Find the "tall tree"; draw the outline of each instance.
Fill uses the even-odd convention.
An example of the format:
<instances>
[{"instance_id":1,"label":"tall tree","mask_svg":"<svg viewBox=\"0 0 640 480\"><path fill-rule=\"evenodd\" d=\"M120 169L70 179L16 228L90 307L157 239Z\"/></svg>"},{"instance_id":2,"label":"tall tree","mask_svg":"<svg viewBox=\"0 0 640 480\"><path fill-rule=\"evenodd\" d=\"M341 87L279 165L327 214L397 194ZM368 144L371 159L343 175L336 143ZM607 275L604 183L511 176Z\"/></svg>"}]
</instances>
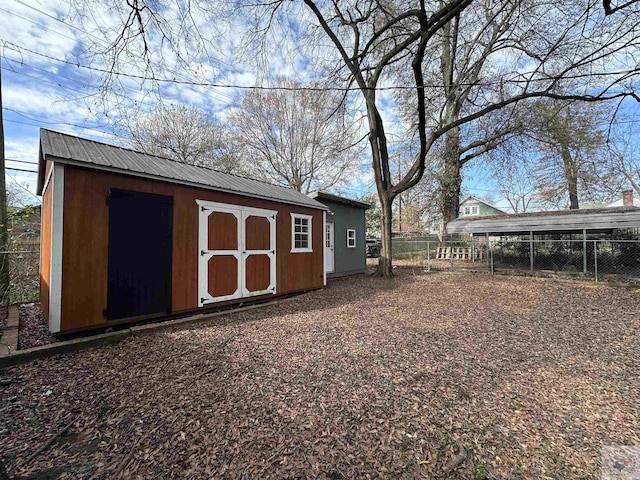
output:
<instances>
[{"instance_id":1,"label":"tall tree","mask_svg":"<svg viewBox=\"0 0 640 480\"><path fill-rule=\"evenodd\" d=\"M431 61L432 65L439 64L439 72L430 71L430 77L442 83L440 98L433 98L431 103L435 105L441 104L441 113L435 124L446 127L458 121L467 112L494 101L483 97L496 93L489 84L501 78L493 57L514 39L514 28L522 7L521 2L502 2L500 7L496 9L494 1L481 0L476 2L461 15L457 15L453 20L444 26L439 34L439 62ZM462 179L462 169L474 159L496 147L507 139L518 128L518 124L510 121L510 115L495 116L494 121L455 126L446 131L441 152L441 170L439 175L440 193L439 204L444 225L458 217ZM449 1L440 0L443 5Z\"/></svg>"},{"instance_id":2,"label":"tall tree","mask_svg":"<svg viewBox=\"0 0 640 480\"><path fill-rule=\"evenodd\" d=\"M145 116L125 117L121 119L121 127L129 138L133 147L144 152L173 159L188 164L213 168L225 171L237 171L239 167L238 162L230 145L229 136L222 125L204 111L192 106L180 105L165 105L160 102L153 111Z\"/></svg>"},{"instance_id":3,"label":"tall tree","mask_svg":"<svg viewBox=\"0 0 640 480\"><path fill-rule=\"evenodd\" d=\"M236 146L250 162L244 166L247 173L277 184L288 186L304 193L338 187L351 181L353 173L358 170L362 154L357 135L359 125L349 118L341 101L341 97L334 92L322 89L305 89L300 83L285 79L278 79L278 89L253 89L246 93L239 108L235 109L229 116Z\"/></svg>"},{"instance_id":4,"label":"tall tree","mask_svg":"<svg viewBox=\"0 0 640 480\"><path fill-rule=\"evenodd\" d=\"M9 238L7 220L7 200L6 181L5 158L4 125L2 104L2 59L0 55L0 300L4 302L8 301L8 296L10 283L8 255L5 253L8 248Z\"/></svg>"},{"instance_id":5,"label":"tall tree","mask_svg":"<svg viewBox=\"0 0 640 480\"><path fill-rule=\"evenodd\" d=\"M546 100L541 100L529 105L529 113L525 135L533 140L532 153L539 161L533 172L541 199L550 205L567 206L571 209L579 209L581 197L595 199L603 180L604 164L602 160L605 143L605 134L598 126L603 118L593 106Z\"/></svg>"}]
</instances>

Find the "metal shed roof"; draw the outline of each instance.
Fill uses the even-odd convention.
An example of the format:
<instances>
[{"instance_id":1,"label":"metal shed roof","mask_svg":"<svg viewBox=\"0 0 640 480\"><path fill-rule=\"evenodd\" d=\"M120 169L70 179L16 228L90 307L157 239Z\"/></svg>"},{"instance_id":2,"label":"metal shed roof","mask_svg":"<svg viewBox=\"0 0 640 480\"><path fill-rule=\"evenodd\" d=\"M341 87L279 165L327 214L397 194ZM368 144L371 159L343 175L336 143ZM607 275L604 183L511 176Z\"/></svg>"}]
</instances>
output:
<instances>
[{"instance_id":1,"label":"metal shed roof","mask_svg":"<svg viewBox=\"0 0 640 480\"><path fill-rule=\"evenodd\" d=\"M340 203L358 208L361 208L366 210L372 208L371 204L344 197L338 196L327 192L321 191L310 192L309 195L310 197L317 200L322 202L324 200L337 203Z\"/></svg>"},{"instance_id":2,"label":"metal shed roof","mask_svg":"<svg viewBox=\"0 0 640 480\"><path fill-rule=\"evenodd\" d=\"M323 210L329 210L325 205L293 189L274 185L264 182L218 171L209 168L190 165L162 157L147 154L129 149L69 135L41 128L41 158L46 160L147 178L194 186L202 188L269 200ZM39 166L39 176L44 175L44 163ZM44 178L39 181L39 194L41 194Z\"/></svg>"},{"instance_id":3,"label":"metal shed roof","mask_svg":"<svg viewBox=\"0 0 640 480\"><path fill-rule=\"evenodd\" d=\"M541 233L562 233L590 231L609 231L615 229L621 229L640 228L640 208L634 207L620 207L589 210L570 210L551 212L541 212L521 214L488 216L471 218L467 217L458 219L448 223L446 230L448 234L507 234L514 235L532 232Z\"/></svg>"}]
</instances>

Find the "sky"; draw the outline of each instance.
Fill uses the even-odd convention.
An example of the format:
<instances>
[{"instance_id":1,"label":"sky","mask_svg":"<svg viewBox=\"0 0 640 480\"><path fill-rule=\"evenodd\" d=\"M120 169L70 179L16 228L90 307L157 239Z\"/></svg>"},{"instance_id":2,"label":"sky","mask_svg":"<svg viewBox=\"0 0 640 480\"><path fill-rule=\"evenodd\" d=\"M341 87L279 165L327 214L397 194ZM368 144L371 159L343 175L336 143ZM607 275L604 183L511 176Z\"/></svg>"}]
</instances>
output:
<instances>
[{"instance_id":1,"label":"sky","mask_svg":"<svg viewBox=\"0 0 640 480\"><path fill-rule=\"evenodd\" d=\"M126 2L110 2L38 0L6 0L0 4L0 50L2 57L2 94L8 183L14 182L25 187L34 203L40 202L35 195L39 136L39 128L47 128L114 144L123 144L127 141L115 131L114 124L120 115L142 115L151 110L159 98L150 92L154 88L164 102L183 103L206 110L224 121L227 112L237 106L245 87L251 87L276 75L306 82L315 76L310 60L298 54L296 46L297 22L304 21L304 10L289 23L275 26L274 33L278 38L262 56L257 56L259 38L248 39L242 32L246 31L245 17L237 15L231 23L216 22L216 13L191 19L190 31L197 31L205 36L223 35L226 40L212 45L203 45L188 36L178 45L168 45L152 34L148 37L149 59L154 71L149 71L139 53L140 43L133 43L130 49L123 49L117 63L120 74L113 77L108 89L104 88L105 72L111 67L110 59L95 53L107 50L117 38L128 12L118 9ZM493 180L480 165L472 165L463 176L463 193L491 198L500 209L509 205L495 191ZM367 165L341 193L353 197L374 191L371 168ZM392 114L384 110L389 135L403 135L403 130ZM183 11L163 11L165 18L184 18ZM170 22L162 27L177 33L184 25ZM163 80L153 84L138 79L150 75ZM381 106L389 101L389 93L381 92L379 99Z\"/></svg>"}]
</instances>

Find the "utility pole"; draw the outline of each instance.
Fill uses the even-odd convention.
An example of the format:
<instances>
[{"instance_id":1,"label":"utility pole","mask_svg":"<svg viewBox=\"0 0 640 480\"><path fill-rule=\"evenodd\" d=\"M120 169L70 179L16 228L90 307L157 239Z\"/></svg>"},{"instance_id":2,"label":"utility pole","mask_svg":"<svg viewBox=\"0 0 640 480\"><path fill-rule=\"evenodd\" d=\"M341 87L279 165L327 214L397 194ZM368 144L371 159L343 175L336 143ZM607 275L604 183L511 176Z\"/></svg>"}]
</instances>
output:
<instances>
[{"instance_id":1,"label":"utility pole","mask_svg":"<svg viewBox=\"0 0 640 480\"><path fill-rule=\"evenodd\" d=\"M4 129L2 103L2 58L0 53L0 253L0 301L4 304L8 303L9 299L9 287L10 283L9 270L9 263L7 254L8 248L7 209L6 183Z\"/></svg>"},{"instance_id":2,"label":"utility pole","mask_svg":"<svg viewBox=\"0 0 640 480\"><path fill-rule=\"evenodd\" d=\"M398 194L398 210L399 216L398 214L399 223L398 228L399 232L402 232L402 194ZM400 183L402 177L401 176L401 155L397 153L398 165L398 182Z\"/></svg>"}]
</instances>

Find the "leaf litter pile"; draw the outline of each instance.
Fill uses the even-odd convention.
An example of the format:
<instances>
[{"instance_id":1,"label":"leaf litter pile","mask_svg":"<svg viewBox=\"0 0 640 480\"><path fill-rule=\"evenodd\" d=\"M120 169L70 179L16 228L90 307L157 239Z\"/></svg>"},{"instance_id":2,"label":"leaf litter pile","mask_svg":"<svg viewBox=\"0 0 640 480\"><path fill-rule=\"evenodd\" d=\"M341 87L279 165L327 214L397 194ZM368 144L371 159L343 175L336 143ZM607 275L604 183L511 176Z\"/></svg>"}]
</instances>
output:
<instances>
[{"instance_id":1,"label":"leaf litter pile","mask_svg":"<svg viewBox=\"0 0 640 480\"><path fill-rule=\"evenodd\" d=\"M640 291L526 278L506 278L457 273L415 274L399 268L399 275L391 281L363 276L333 281L326 290L309 293L271 306L217 317L209 323L127 339L117 344L39 361L5 370L0 388L0 457L11 478L171 478L324 479L377 478L474 479L505 478L596 479L600 474L600 447L607 445L640 445Z\"/></svg>"}]
</instances>

